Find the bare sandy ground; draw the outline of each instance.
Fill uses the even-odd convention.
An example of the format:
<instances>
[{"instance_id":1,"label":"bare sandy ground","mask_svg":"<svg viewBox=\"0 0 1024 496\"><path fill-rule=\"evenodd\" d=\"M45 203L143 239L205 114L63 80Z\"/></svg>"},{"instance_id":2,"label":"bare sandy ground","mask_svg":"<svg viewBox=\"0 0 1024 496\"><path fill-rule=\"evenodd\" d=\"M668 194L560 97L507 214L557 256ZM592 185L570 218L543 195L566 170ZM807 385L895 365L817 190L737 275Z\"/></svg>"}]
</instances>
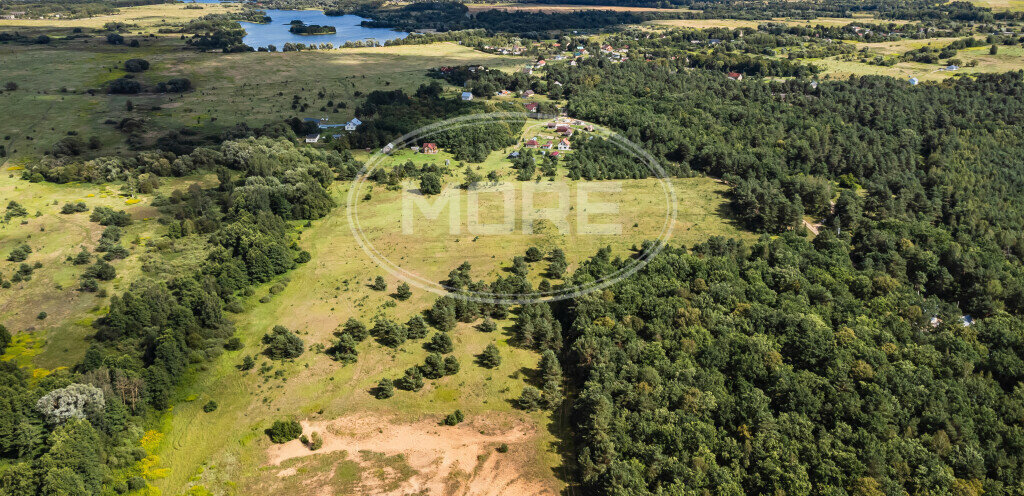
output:
<instances>
[{"instance_id":1,"label":"bare sandy ground","mask_svg":"<svg viewBox=\"0 0 1024 496\"><path fill-rule=\"evenodd\" d=\"M345 451L349 458L363 466L359 492L364 494L395 495L415 494L492 496L505 495L553 495L558 493L546 483L524 475L523 470L536 455L535 428L523 422L501 425L473 419L457 426L440 426L432 419L411 423L394 423L380 417L365 414L348 416L328 421L317 422L303 421L304 433L319 432L324 440L322 448L313 453L297 440L271 447L267 453L269 465L279 465L286 460L318 454ZM368 456L380 452L389 456L402 454L408 464L416 473L399 484L396 489L382 487L378 470L370 470ZM278 477L294 476L294 469L277 469ZM497 453L496 448L504 442L510 447L508 453Z\"/></svg>"}]
</instances>

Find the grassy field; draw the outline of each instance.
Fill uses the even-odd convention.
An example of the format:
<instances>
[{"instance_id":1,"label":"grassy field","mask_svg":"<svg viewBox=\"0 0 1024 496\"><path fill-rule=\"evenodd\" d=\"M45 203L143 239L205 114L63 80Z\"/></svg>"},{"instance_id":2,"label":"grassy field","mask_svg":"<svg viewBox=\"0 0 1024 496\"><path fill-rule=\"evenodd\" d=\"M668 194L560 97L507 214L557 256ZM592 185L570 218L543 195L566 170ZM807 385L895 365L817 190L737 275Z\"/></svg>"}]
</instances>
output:
<instances>
[{"instance_id":1,"label":"grassy field","mask_svg":"<svg viewBox=\"0 0 1024 496\"><path fill-rule=\"evenodd\" d=\"M1024 10L1024 0L970 0L972 4L982 7L990 8L996 11L1020 11Z\"/></svg>"},{"instance_id":2,"label":"grassy field","mask_svg":"<svg viewBox=\"0 0 1024 496\"><path fill-rule=\"evenodd\" d=\"M63 40L76 27L96 28L111 20L139 23L138 32L151 32L158 26L205 12L183 8L181 4L128 8L108 19L0 21L0 31L19 29L25 34L48 33L55 39L47 45L0 43L0 83L15 82L20 89L0 93L0 106L9 111L0 129L10 156L38 157L68 133L99 138L104 145L96 154L125 152L124 137L112 124L128 117L142 118L148 125L139 138L150 142L166 131L187 127L199 133L216 135L240 122L256 127L294 116L327 116L339 123L352 118L350 107L362 98L355 96L379 89L414 89L426 80L425 69L445 65L476 64L499 68L518 66L521 60L478 52L453 43L282 53L205 53L183 50L178 35L140 36L140 48L107 44L101 33L86 33L88 38ZM152 68L136 77L147 90L137 95L107 95L103 85L127 74L121 67L128 58L145 58ZM183 76L193 81L194 91L181 94L159 94L151 92L156 83ZM336 112L319 110L330 101L346 104ZM292 109L293 95L299 95L307 111ZM127 101L131 100L135 110L128 112Z\"/></svg>"},{"instance_id":3,"label":"grassy field","mask_svg":"<svg viewBox=\"0 0 1024 496\"><path fill-rule=\"evenodd\" d=\"M648 7L618 6L591 5L534 4L525 3L466 3L470 13L488 10L525 11L550 13L561 12L567 12L587 10L601 10L627 12L683 12L687 9L660 8Z\"/></svg>"},{"instance_id":4,"label":"grassy field","mask_svg":"<svg viewBox=\"0 0 1024 496\"><path fill-rule=\"evenodd\" d=\"M961 64L959 71L940 71L944 64L928 64L916 62L900 62L892 66L885 66L862 63L859 56L856 60L842 60L836 57L821 59L802 59L823 68L823 74L837 78L844 78L854 75L881 75L902 78L914 77L922 81L936 81L963 74L996 73L1018 70L1024 66L1024 48L1016 46L999 46L997 55L989 55L989 45L959 50L956 56L964 64L974 61L978 64L972 68ZM942 47L954 40L950 38L926 40L906 40L898 42L856 44L869 49L868 60L877 55L891 56L921 47L930 43L935 46Z\"/></svg>"}]
</instances>

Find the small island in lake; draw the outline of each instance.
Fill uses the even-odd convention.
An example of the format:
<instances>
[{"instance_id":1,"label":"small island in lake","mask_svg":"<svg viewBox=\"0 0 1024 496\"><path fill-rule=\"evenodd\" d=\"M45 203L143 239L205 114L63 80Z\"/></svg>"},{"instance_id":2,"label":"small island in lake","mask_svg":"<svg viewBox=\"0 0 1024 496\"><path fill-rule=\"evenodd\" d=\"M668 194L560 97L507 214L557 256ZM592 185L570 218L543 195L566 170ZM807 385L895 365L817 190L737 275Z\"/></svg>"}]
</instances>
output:
<instances>
[{"instance_id":1,"label":"small island in lake","mask_svg":"<svg viewBox=\"0 0 1024 496\"><path fill-rule=\"evenodd\" d=\"M317 24L306 25L302 20L291 20L289 31L295 34L306 35L336 34L336 29L334 26L326 25L315 25Z\"/></svg>"}]
</instances>

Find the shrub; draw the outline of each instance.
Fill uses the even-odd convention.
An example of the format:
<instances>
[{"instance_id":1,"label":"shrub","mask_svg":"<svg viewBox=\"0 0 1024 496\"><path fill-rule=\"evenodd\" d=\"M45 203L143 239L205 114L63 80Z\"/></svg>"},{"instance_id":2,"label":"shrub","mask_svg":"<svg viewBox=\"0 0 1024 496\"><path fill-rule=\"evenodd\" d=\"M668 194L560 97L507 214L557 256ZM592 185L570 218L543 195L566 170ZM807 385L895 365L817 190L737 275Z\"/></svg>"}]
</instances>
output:
<instances>
[{"instance_id":1,"label":"shrub","mask_svg":"<svg viewBox=\"0 0 1024 496\"><path fill-rule=\"evenodd\" d=\"M251 356L248 355L243 358L243 362L236 367L241 371L247 371L252 369L255 365L255 359Z\"/></svg>"},{"instance_id":2,"label":"shrub","mask_svg":"<svg viewBox=\"0 0 1024 496\"><path fill-rule=\"evenodd\" d=\"M273 359L293 359L301 356L304 350L304 344L302 340L291 331L282 326L278 325L273 328L271 332L264 335L261 342L267 346L264 351L265 355Z\"/></svg>"},{"instance_id":3,"label":"shrub","mask_svg":"<svg viewBox=\"0 0 1024 496\"><path fill-rule=\"evenodd\" d=\"M487 345L480 357L480 364L487 368L495 368L499 366L501 362L500 352L496 346L492 343Z\"/></svg>"},{"instance_id":4,"label":"shrub","mask_svg":"<svg viewBox=\"0 0 1024 496\"><path fill-rule=\"evenodd\" d=\"M395 296L398 300L403 301L408 300L412 295L410 285L404 282L397 287Z\"/></svg>"},{"instance_id":5,"label":"shrub","mask_svg":"<svg viewBox=\"0 0 1024 496\"><path fill-rule=\"evenodd\" d=\"M453 426L460 423L464 420L464 416L461 410L455 410L454 412L446 416L442 424L449 426Z\"/></svg>"},{"instance_id":6,"label":"shrub","mask_svg":"<svg viewBox=\"0 0 1024 496\"><path fill-rule=\"evenodd\" d=\"M354 341L359 342L364 340L369 336L369 332L366 326L362 322L355 318L349 318L343 326L343 333L351 336Z\"/></svg>"},{"instance_id":7,"label":"shrub","mask_svg":"<svg viewBox=\"0 0 1024 496\"><path fill-rule=\"evenodd\" d=\"M529 386L525 386L520 396L516 401L516 405L520 408L526 411L532 411L538 408L542 399L541 393L537 388L527 385Z\"/></svg>"},{"instance_id":8,"label":"shrub","mask_svg":"<svg viewBox=\"0 0 1024 496\"><path fill-rule=\"evenodd\" d=\"M404 376L395 381L395 386L401 389L414 392L421 390L424 384L422 375L418 367L411 367L405 371Z\"/></svg>"},{"instance_id":9,"label":"shrub","mask_svg":"<svg viewBox=\"0 0 1024 496\"><path fill-rule=\"evenodd\" d=\"M497 452L502 453L507 453L509 450L507 443L501 443L496 449Z\"/></svg>"},{"instance_id":10,"label":"shrub","mask_svg":"<svg viewBox=\"0 0 1024 496\"><path fill-rule=\"evenodd\" d=\"M407 338L411 340L423 339L427 335L428 327L426 320L420 315L415 315L406 323L407 333Z\"/></svg>"},{"instance_id":11,"label":"shrub","mask_svg":"<svg viewBox=\"0 0 1024 496\"><path fill-rule=\"evenodd\" d=\"M23 243L12 249L7 258L8 261L17 262L21 262L26 260L28 256L32 251L30 247L27 244Z\"/></svg>"},{"instance_id":12,"label":"shrub","mask_svg":"<svg viewBox=\"0 0 1024 496\"><path fill-rule=\"evenodd\" d=\"M66 202L62 207L60 213L63 214L70 214L88 211L88 206L83 202Z\"/></svg>"},{"instance_id":13,"label":"shrub","mask_svg":"<svg viewBox=\"0 0 1024 496\"><path fill-rule=\"evenodd\" d=\"M447 333L439 332L433 335L427 346L433 352L444 354L449 353L453 351L453 344L450 337Z\"/></svg>"},{"instance_id":14,"label":"shrub","mask_svg":"<svg viewBox=\"0 0 1024 496\"><path fill-rule=\"evenodd\" d=\"M497 330L497 325L492 319L488 317L489 318L485 318L483 322L477 326L477 329L482 332L493 332Z\"/></svg>"},{"instance_id":15,"label":"shrub","mask_svg":"<svg viewBox=\"0 0 1024 496\"><path fill-rule=\"evenodd\" d=\"M139 82L132 79L121 78L111 81L107 91L112 94L138 94L141 90L141 85Z\"/></svg>"},{"instance_id":16,"label":"shrub","mask_svg":"<svg viewBox=\"0 0 1024 496\"><path fill-rule=\"evenodd\" d=\"M382 276L377 276L374 281L371 285L371 289L378 291L384 291L388 288L386 282Z\"/></svg>"},{"instance_id":17,"label":"shrub","mask_svg":"<svg viewBox=\"0 0 1024 496\"><path fill-rule=\"evenodd\" d=\"M44 311L42 311L37 315L37 319L39 320L43 320L46 319L48 314Z\"/></svg>"},{"instance_id":18,"label":"shrub","mask_svg":"<svg viewBox=\"0 0 1024 496\"><path fill-rule=\"evenodd\" d=\"M537 262L543 260L543 253L536 247L529 247L526 252L525 258L527 262Z\"/></svg>"},{"instance_id":19,"label":"shrub","mask_svg":"<svg viewBox=\"0 0 1024 496\"><path fill-rule=\"evenodd\" d=\"M95 208L90 216L90 221L98 223L103 226L110 226L110 225L122 227L130 225L132 221L129 214L123 210L116 211L108 207L99 206Z\"/></svg>"},{"instance_id":20,"label":"shrub","mask_svg":"<svg viewBox=\"0 0 1024 496\"><path fill-rule=\"evenodd\" d=\"M429 172L422 175L420 181L420 192L424 195L435 195L440 193L442 189L441 178L437 173Z\"/></svg>"},{"instance_id":21,"label":"shrub","mask_svg":"<svg viewBox=\"0 0 1024 496\"><path fill-rule=\"evenodd\" d=\"M386 399L392 397L394 394L394 383L390 379L382 378L372 392L373 396L378 399Z\"/></svg>"},{"instance_id":22,"label":"shrub","mask_svg":"<svg viewBox=\"0 0 1024 496\"><path fill-rule=\"evenodd\" d=\"M302 443L308 448L313 451L315 451L321 448L323 444L323 440L318 432L312 432L308 438L304 434L301 438Z\"/></svg>"},{"instance_id":23,"label":"shrub","mask_svg":"<svg viewBox=\"0 0 1024 496\"><path fill-rule=\"evenodd\" d=\"M265 431L273 443L278 444L282 444L298 438L302 433L302 428L300 422L293 420L276 420L272 426Z\"/></svg>"},{"instance_id":24,"label":"shrub","mask_svg":"<svg viewBox=\"0 0 1024 496\"><path fill-rule=\"evenodd\" d=\"M235 337L231 337L224 343L223 347L227 350L231 351L235 351L239 350L243 348L243 344L240 339L241 338Z\"/></svg>"},{"instance_id":25,"label":"shrub","mask_svg":"<svg viewBox=\"0 0 1024 496\"><path fill-rule=\"evenodd\" d=\"M136 73L138 72L142 72L149 69L150 63L144 59L134 58L128 60L124 62L124 69L128 72Z\"/></svg>"},{"instance_id":26,"label":"shrub","mask_svg":"<svg viewBox=\"0 0 1024 496\"><path fill-rule=\"evenodd\" d=\"M203 411L207 413L210 413L214 411L218 408L218 405L216 401L212 400L210 400L202 407Z\"/></svg>"}]
</instances>

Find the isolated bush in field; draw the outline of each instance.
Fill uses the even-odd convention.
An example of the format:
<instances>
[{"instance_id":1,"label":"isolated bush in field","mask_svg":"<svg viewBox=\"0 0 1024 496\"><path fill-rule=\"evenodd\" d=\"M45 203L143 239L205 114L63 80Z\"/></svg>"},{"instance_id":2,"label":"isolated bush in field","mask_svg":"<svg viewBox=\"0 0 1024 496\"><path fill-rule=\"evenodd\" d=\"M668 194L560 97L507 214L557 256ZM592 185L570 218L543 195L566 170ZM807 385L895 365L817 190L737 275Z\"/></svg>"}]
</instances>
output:
<instances>
[{"instance_id":1,"label":"isolated bush in field","mask_svg":"<svg viewBox=\"0 0 1024 496\"><path fill-rule=\"evenodd\" d=\"M134 73L138 72L142 72L149 69L150 63L144 59L135 58L126 60L124 63L124 67L125 71Z\"/></svg>"},{"instance_id":2,"label":"isolated bush in field","mask_svg":"<svg viewBox=\"0 0 1024 496\"><path fill-rule=\"evenodd\" d=\"M116 276L116 271L114 267L105 261L99 261L88 267L83 274L83 278L90 279L96 279L104 281L108 281L114 279Z\"/></svg>"},{"instance_id":3,"label":"isolated bush in field","mask_svg":"<svg viewBox=\"0 0 1024 496\"><path fill-rule=\"evenodd\" d=\"M431 324L439 330L444 331L452 330L455 326L456 320L455 304L453 299L445 297L437 299L428 314Z\"/></svg>"},{"instance_id":4,"label":"isolated bush in field","mask_svg":"<svg viewBox=\"0 0 1024 496\"><path fill-rule=\"evenodd\" d=\"M427 346L433 352L444 354L452 352L454 347L450 337L447 333L439 332L433 335Z\"/></svg>"},{"instance_id":5,"label":"isolated bush in field","mask_svg":"<svg viewBox=\"0 0 1024 496\"><path fill-rule=\"evenodd\" d=\"M207 413L210 413L214 411L218 408L218 405L216 401L212 400L210 400L202 407L203 411Z\"/></svg>"},{"instance_id":6,"label":"isolated bush in field","mask_svg":"<svg viewBox=\"0 0 1024 496\"><path fill-rule=\"evenodd\" d=\"M516 405L520 408L526 411L532 411L537 409L541 403L542 399L541 392L535 387L527 385L524 388L520 396L516 401Z\"/></svg>"},{"instance_id":7,"label":"isolated bush in field","mask_svg":"<svg viewBox=\"0 0 1024 496\"><path fill-rule=\"evenodd\" d=\"M378 384L372 393L376 399L386 399L393 396L395 387L393 381L384 377L378 383Z\"/></svg>"},{"instance_id":8,"label":"isolated bush in field","mask_svg":"<svg viewBox=\"0 0 1024 496\"><path fill-rule=\"evenodd\" d=\"M509 450L509 446L505 443L501 443L496 449L497 452L502 453L507 453Z\"/></svg>"},{"instance_id":9,"label":"isolated bush in field","mask_svg":"<svg viewBox=\"0 0 1024 496\"><path fill-rule=\"evenodd\" d=\"M378 291L384 291L388 288L385 279L381 276L377 276L374 281L371 285L371 289Z\"/></svg>"},{"instance_id":10,"label":"isolated bush in field","mask_svg":"<svg viewBox=\"0 0 1024 496\"><path fill-rule=\"evenodd\" d=\"M499 366L501 362L501 359L499 349L492 343L487 345L480 357L480 364L487 368L495 368Z\"/></svg>"},{"instance_id":11,"label":"isolated bush in field","mask_svg":"<svg viewBox=\"0 0 1024 496\"><path fill-rule=\"evenodd\" d=\"M108 88L108 93L115 94L136 94L140 92L142 88L140 83L132 79L120 78L110 82Z\"/></svg>"},{"instance_id":12,"label":"isolated bush in field","mask_svg":"<svg viewBox=\"0 0 1024 496\"><path fill-rule=\"evenodd\" d=\"M464 416L461 410L455 410L454 412L446 416L442 424L449 426L453 426L460 423L464 420Z\"/></svg>"},{"instance_id":13,"label":"isolated bush in field","mask_svg":"<svg viewBox=\"0 0 1024 496\"><path fill-rule=\"evenodd\" d=\"M32 251L30 247L27 244L23 243L12 249L7 258L8 261L17 262L21 262L26 260Z\"/></svg>"},{"instance_id":14,"label":"isolated bush in field","mask_svg":"<svg viewBox=\"0 0 1024 496\"><path fill-rule=\"evenodd\" d=\"M272 426L265 431L273 443L280 444L299 438L302 433L302 428L300 422L293 420L276 420Z\"/></svg>"},{"instance_id":15,"label":"isolated bush in field","mask_svg":"<svg viewBox=\"0 0 1024 496\"><path fill-rule=\"evenodd\" d=\"M90 215L90 221L98 223L103 226L110 226L110 225L123 227L131 224L131 219L129 214L123 210L116 211L108 207L97 206Z\"/></svg>"},{"instance_id":16,"label":"isolated bush in field","mask_svg":"<svg viewBox=\"0 0 1024 496\"><path fill-rule=\"evenodd\" d=\"M457 373L460 369L460 364L457 359L453 356L449 355L444 358L444 375L453 375Z\"/></svg>"},{"instance_id":17,"label":"isolated bush in field","mask_svg":"<svg viewBox=\"0 0 1024 496\"><path fill-rule=\"evenodd\" d=\"M88 206L83 202L68 202L63 205L60 211L61 214L70 214L83 212L88 211Z\"/></svg>"},{"instance_id":18,"label":"isolated bush in field","mask_svg":"<svg viewBox=\"0 0 1024 496\"><path fill-rule=\"evenodd\" d=\"M482 332L493 332L497 330L497 324L490 318L488 317L483 320L483 322L477 326L477 329Z\"/></svg>"},{"instance_id":19,"label":"isolated bush in field","mask_svg":"<svg viewBox=\"0 0 1024 496\"><path fill-rule=\"evenodd\" d=\"M407 331L407 339L414 340L422 339L427 336L428 325L425 319L420 315L416 315L409 319L406 325Z\"/></svg>"},{"instance_id":20,"label":"isolated bush in field","mask_svg":"<svg viewBox=\"0 0 1024 496\"><path fill-rule=\"evenodd\" d=\"M398 286L396 290L395 297L399 300L404 301L409 299L412 295L411 289L408 283L403 282Z\"/></svg>"},{"instance_id":21,"label":"isolated bush in field","mask_svg":"<svg viewBox=\"0 0 1024 496\"><path fill-rule=\"evenodd\" d=\"M528 262L537 262L543 260L543 253L536 247L531 247L526 250L525 260Z\"/></svg>"},{"instance_id":22,"label":"isolated bush in field","mask_svg":"<svg viewBox=\"0 0 1024 496\"><path fill-rule=\"evenodd\" d=\"M225 343L223 347L227 350L234 351L242 349L243 345L242 341L237 337L230 337Z\"/></svg>"},{"instance_id":23,"label":"isolated bush in field","mask_svg":"<svg viewBox=\"0 0 1024 496\"><path fill-rule=\"evenodd\" d=\"M302 340L291 331L282 326L278 325L273 328L271 332L264 335L261 342L267 346L264 351L265 355L273 359L293 359L299 357L304 350L304 344Z\"/></svg>"},{"instance_id":24,"label":"isolated bush in field","mask_svg":"<svg viewBox=\"0 0 1024 496\"><path fill-rule=\"evenodd\" d=\"M347 320L343 327L343 333L351 336L354 341L359 342L363 341L370 335L366 325L354 317Z\"/></svg>"},{"instance_id":25,"label":"isolated bush in field","mask_svg":"<svg viewBox=\"0 0 1024 496\"><path fill-rule=\"evenodd\" d=\"M43 320L47 318L48 315L44 310L37 315L37 319L39 320Z\"/></svg>"},{"instance_id":26,"label":"isolated bush in field","mask_svg":"<svg viewBox=\"0 0 1024 496\"><path fill-rule=\"evenodd\" d=\"M54 424L62 423L72 418L77 418L81 419L98 414L102 411L105 405L103 392L97 387L85 384L79 384L75 383L62 388L51 391L39 399L36 403L36 410L43 415L49 423Z\"/></svg>"},{"instance_id":27,"label":"isolated bush in field","mask_svg":"<svg viewBox=\"0 0 1024 496\"><path fill-rule=\"evenodd\" d=\"M252 356L247 355L243 359L242 363L237 366L238 369L242 371L247 371L252 369L255 365L255 360Z\"/></svg>"},{"instance_id":28,"label":"isolated bush in field","mask_svg":"<svg viewBox=\"0 0 1024 496\"><path fill-rule=\"evenodd\" d=\"M300 439L303 444L312 451L315 451L321 448L323 444L323 440L318 432L312 432L308 438L304 434Z\"/></svg>"},{"instance_id":29,"label":"isolated bush in field","mask_svg":"<svg viewBox=\"0 0 1024 496\"><path fill-rule=\"evenodd\" d=\"M442 189L441 179L439 174L433 172L423 173L420 179L420 192L424 195L435 195L440 193Z\"/></svg>"},{"instance_id":30,"label":"isolated bush in field","mask_svg":"<svg viewBox=\"0 0 1024 496\"><path fill-rule=\"evenodd\" d=\"M375 324L371 332L380 344L393 348L400 346L407 340L407 331L405 326L385 318L380 318Z\"/></svg>"},{"instance_id":31,"label":"isolated bush in field","mask_svg":"<svg viewBox=\"0 0 1024 496\"><path fill-rule=\"evenodd\" d=\"M157 91L161 93L169 92L176 93L184 92L189 90L192 88L192 84L190 80L186 78L176 78L163 82L157 83Z\"/></svg>"},{"instance_id":32,"label":"isolated bush in field","mask_svg":"<svg viewBox=\"0 0 1024 496\"><path fill-rule=\"evenodd\" d=\"M444 361L443 356L437 353L432 353L426 357L424 365L420 366L420 369L423 376L429 379L439 379L445 375Z\"/></svg>"},{"instance_id":33,"label":"isolated bush in field","mask_svg":"<svg viewBox=\"0 0 1024 496\"><path fill-rule=\"evenodd\" d=\"M418 367L413 366L405 371L404 376L395 381L395 386L401 389L414 392L421 390L424 384L422 375Z\"/></svg>"},{"instance_id":34,"label":"isolated bush in field","mask_svg":"<svg viewBox=\"0 0 1024 496\"><path fill-rule=\"evenodd\" d=\"M348 334L342 334L338 339L333 342L332 346L324 352L334 360L347 364L356 362L358 353L355 340Z\"/></svg>"}]
</instances>

